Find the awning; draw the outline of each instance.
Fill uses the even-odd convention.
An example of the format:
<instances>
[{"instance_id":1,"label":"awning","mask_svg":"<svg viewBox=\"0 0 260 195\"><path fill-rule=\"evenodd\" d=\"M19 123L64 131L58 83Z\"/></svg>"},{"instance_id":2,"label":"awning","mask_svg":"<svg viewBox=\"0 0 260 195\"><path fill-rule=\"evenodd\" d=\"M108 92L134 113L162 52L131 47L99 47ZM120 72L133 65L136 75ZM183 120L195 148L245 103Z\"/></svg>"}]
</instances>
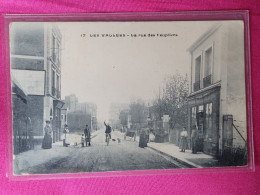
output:
<instances>
[{"instance_id":1,"label":"awning","mask_svg":"<svg viewBox=\"0 0 260 195\"><path fill-rule=\"evenodd\" d=\"M53 103L54 107L58 108L59 109L63 108L61 107L66 103L60 100L53 100Z\"/></svg>"},{"instance_id":2,"label":"awning","mask_svg":"<svg viewBox=\"0 0 260 195\"><path fill-rule=\"evenodd\" d=\"M25 103L27 103L27 94L18 81L12 76L12 93L15 93L20 99L21 97L21 100Z\"/></svg>"}]
</instances>

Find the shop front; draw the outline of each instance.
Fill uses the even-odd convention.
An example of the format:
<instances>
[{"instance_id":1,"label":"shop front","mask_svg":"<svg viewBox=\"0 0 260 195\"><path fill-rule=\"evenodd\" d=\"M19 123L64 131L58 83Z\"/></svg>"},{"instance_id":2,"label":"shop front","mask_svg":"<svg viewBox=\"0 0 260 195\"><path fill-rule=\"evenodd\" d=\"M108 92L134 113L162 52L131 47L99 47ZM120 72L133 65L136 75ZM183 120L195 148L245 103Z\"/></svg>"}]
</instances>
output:
<instances>
[{"instance_id":1,"label":"shop front","mask_svg":"<svg viewBox=\"0 0 260 195\"><path fill-rule=\"evenodd\" d=\"M198 130L198 140L197 151L216 156L218 155L219 131L219 120L220 90L220 86L214 86L216 87L206 90L205 90L191 94L188 98L189 112L189 135L191 136L192 129L193 129L195 125Z\"/></svg>"}]
</instances>

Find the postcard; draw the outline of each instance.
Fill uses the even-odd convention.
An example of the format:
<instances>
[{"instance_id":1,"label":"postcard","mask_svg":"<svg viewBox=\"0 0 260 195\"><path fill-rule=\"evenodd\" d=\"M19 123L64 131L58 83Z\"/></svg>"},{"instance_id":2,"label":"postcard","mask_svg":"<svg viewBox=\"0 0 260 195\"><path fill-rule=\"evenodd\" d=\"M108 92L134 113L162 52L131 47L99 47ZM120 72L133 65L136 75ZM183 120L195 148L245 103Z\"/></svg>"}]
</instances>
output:
<instances>
[{"instance_id":1,"label":"postcard","mask_svg":"<svg viewBox=\"0 0 260 195\"><path fill-rule=\"evenodd\" d=\"M10 45L10 60L12 91L12 137L13 175L27 175L100 172L147 170L204 168L245 166L248 164L247 143L247 116L246 97L244 20L219 20L217 21L154 21L66 22L12 22L9 29Z\"/></svg>"}]
</instances>

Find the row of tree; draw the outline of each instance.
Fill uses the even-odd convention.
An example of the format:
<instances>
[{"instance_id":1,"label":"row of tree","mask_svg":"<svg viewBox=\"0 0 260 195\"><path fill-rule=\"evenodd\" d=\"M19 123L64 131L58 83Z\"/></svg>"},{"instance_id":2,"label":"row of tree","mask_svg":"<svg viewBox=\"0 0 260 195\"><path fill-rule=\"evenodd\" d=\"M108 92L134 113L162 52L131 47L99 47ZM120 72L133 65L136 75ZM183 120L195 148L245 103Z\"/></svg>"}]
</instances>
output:
<instances>
[{"instance_id":1,"label":"row of tree","mask_svg":"<svg viewBox=\"0 0 260 195\"><path fill-rule=\"evenodd\" d=\"M162 120L162 116L166 114L170 116L170 127L173 128L177 124L182 126L186 126L187 120L187 100L186 100L188 93L188 80L187 75L184 76L178 73L165 77L164 81L160 88L159 87L158 93L150 105L146 104L144 100L140 99L131 102L130 107L129 105L129 110L125 110L121 111L120 116L120 121L123 126L126 126L129 121L129 114L131 117L130 121L132 126L142 126L148 123L147 119L150 118L150 121L158 122Z\"/></svg>"}]
</instances>

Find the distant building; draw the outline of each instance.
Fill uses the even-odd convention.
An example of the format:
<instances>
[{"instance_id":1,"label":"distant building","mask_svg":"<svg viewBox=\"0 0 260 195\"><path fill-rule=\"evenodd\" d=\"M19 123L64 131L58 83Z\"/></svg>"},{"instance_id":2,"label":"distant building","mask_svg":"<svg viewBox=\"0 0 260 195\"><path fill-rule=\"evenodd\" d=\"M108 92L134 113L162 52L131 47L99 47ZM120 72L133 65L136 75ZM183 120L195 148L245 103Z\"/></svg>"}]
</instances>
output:
<instances>
[{"instance_id":1,"label":"distant building","mask_svg":"<svg viewBox=\"0 0 260 195\"><path fill-rule=\"evenodd\" d=\"M68 112L72 112L77 110L78 106L78 99L75 94L72 94L68 96L65 96L65 103L67 106Z\"/></svg>"},{"instance_id":2,"label":"distant building","mask_svg":"<svg viewBox=\"0 0 260 195\"><path fill-rule=\"evenodd\" d=\"M11 69L12 78L16 79L24 89L27 94L27 115L30 119L32 124L34 138L43 138L44 134L45 120L51 120L53 131L53 142L60 140L61 128L61 108L63 104L60 98L61 96L61 67L60 58L61 38L61 34L57 26L50 24L38 22L38 23L29 22L27 23L17 22L11 24L10 32L11 54ZM13 103L13 109L15 112L16 108L14 102Z\"/></svg>"},{"instance_id":3,"label":"distant building","mask_svg":"<svg viewBox=\"0 0 260 195\"><path fill-rule=\"evenodd\" d=\"M79 103L77 109L78 110L85 114L89 115L91 117L90 124L90 128L94 130L97 130L97 105L93 103L87 102L82 102L84 103Z\"/></svg>"},{"instance_id":4,"label":"distant building","mask_svg":"<svg viewBox=\"0 0 260 195\"><path fill-rule=\"evenodd\" d=\"M64 126L68 124L67 117L67 111L68 113L66 104L64 104L61 109L61 128L63 129L66 127Z\"/></svg>"},{"instance_id":5,"label":"distant building","mask_svg":"<svg viewBox=\"0 0 260 195\"><path fill-rule=\"evenodd\" d=\"M97 105L93 103L88 102L84 102L82 103L78 101L78 97L74 94L72 94L68 96L65 96L65 103L67 110L67 123L70 129L74 131L79 131L85 128L85 127L87 123L92 130L97 130Z\"/></svg>"},{"instance_id":6,"label":"distant building","mask_svg":"<svg viewBox=\"0 0 260 195\"><path fill-rule=\"evenodd\" d=\"M129 109L129 105L128 104L120 103L113 103L110 105L109 112L109 117L110 125L114 128L119 128L120 124L120 112L124 110L124 111L128 109Z\"/></svg>"},{"instance_id":7,"label":"distant building","mask_svg":"<svg viewBox=\"0 0 260 195\"><path fill-rule=\"evenodd\" d=\"M211 28L198 39L188 50L191 55L191 69L190 92L188 99L189 111L188 128L190 137L193 125L198 125L201 146L200 150L207 154L216 155L221 155L223 151L226 147L234 147L245 146L244 140L247 136L246 123L245 69L244 48L244 34L243 23L236 22L232 23L221 23ZM238 130L242 136L236 131Z\"/></svg>"}]
</instances>

